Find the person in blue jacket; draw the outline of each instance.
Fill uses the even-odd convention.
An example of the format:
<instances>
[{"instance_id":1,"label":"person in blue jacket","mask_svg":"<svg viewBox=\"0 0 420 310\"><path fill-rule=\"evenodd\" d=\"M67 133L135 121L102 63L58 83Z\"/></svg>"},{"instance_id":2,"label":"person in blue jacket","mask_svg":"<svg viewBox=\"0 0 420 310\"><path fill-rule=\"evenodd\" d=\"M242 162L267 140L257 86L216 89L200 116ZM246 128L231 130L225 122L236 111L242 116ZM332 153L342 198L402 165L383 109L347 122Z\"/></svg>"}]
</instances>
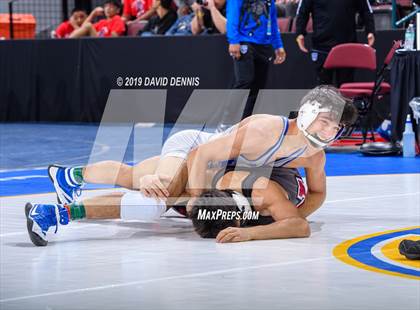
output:
<instances>
[{"instance_id":1,"label":"person in blue jacket","mask_svg":"<svg viewBox=\"0 0 420 310\"><path fill-rule=\"evenodd\" d=\"M250 89L250 93L246 104L242 118L249 117L252 113L259 89L264 88L267 78L269 66L274 57L274 64L280 64L284 62L286 58L286 53L284 49L277 22L277 14L274 0L227 0L227 37L229 44L229 52L233 59L234 65L234 89Z\"/></svg>"}]
</instances>

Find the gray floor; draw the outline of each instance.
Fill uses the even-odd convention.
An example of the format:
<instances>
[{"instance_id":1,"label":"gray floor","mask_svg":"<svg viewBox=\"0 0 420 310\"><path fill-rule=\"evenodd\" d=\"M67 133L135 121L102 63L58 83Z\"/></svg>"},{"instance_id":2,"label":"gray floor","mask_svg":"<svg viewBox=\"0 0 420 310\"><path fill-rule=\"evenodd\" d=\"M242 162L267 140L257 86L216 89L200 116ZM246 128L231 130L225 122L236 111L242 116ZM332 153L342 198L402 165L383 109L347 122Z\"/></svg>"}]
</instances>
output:
<instances>
[{"instance_id":1,"label":"gray floor","mask_svg":"<svg viewBox=\"0 0 420 310\"><path fill-rule=\"evenodd\" d=\"M158 223L149 223L110 221L80 222L61 227L54 241L44 248L33 247L26 233L23 206L26 201L49 202L54 198L54 194L43 194L0 198L0 239L1 243L0 296L0 309L378 309L420 309L420 281L360 269L337 260L332 254L333 248L343 241L371 233L420 225L420 174L405 174L399 175L346 176L328 178L328 198L324 206L311 217L312 237L305 239L273 240L232 244L217 244L212 240L201 239L193 232L189 221L181 219L163 218ZM85 196L97 195L104 191L88 191Z\"/></svg>"}]
</instances>

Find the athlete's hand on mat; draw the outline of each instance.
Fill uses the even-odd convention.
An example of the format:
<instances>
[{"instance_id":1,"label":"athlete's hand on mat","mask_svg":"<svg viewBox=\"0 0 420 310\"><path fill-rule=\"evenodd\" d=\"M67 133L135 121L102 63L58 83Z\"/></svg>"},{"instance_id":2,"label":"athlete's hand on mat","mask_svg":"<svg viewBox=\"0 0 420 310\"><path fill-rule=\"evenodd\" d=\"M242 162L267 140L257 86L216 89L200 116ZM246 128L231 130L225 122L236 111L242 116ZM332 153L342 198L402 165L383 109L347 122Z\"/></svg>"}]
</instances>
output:
<instances>
[{"instance_id":1,"label":"athlete's hand on mat","mask_svg":"<svg viewBox=\"0 0 420 310\"><path fill-rule=\"evenodd\" d=\"M285 48L279 48L275 50L275 58L274 63L275 65L283 63L286 59L286 53L284 49Z\"/></svg>"},{"instance_id":2,"label":"athlete's hand on mat","mask_svg":"<svg viewBox=\"0 0 420 310\"><path fill-rule=\"evenodd\" d=\"M220 231L216 237L216 242L221 243L238 242L247 241L251 240L251 236L247 228L235 227L229 227L225 229L221 231Z\"/></svg>"},{"instance_id":3,"label":"athlete's hand on mat","mask_svg":"<svg viewBox=\"0 0 420 310\"><path fill-rule=\"evenodd\" d=\"M305 53L308 53L308 51L305 46L304 37L303 35L299 35L298 37L297 35L296 41L298 45L300 50Z\"/></svg>"},{"instance_id":4,"label":"athlete's hand on mat","mask_svg":"<svg viewBox=\"0 0 420 310\"><path fill-rule=\"evenodd\" d=\"M147 197L151 197L153 198L167 200L165 199L169 196L169 192L164 185L163 182L168 183L173 179L169 176L163 175L157 175L153 174L151 175L146 175L140 178L139 187L141 193Z\"/></svg>"},{"instance_id":5,"label":"athlete's hand on mat","mask_svg":"<svg viewBox=\"0 0 420 310\"><path fill-rule=\"evenodd\" d=\"M367 36L368 45L372 47L375 41L375 37L373 33L369 33Z\"/></svg>"}]
</instances>

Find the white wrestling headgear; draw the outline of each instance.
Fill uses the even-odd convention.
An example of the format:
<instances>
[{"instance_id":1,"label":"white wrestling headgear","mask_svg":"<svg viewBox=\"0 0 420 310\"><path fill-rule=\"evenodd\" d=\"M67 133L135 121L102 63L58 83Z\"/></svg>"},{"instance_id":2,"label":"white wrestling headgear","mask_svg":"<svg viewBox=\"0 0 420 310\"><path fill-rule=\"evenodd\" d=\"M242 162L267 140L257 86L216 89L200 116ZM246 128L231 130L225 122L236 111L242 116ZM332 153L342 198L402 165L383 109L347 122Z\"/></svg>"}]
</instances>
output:
<instances>
[{"instance_id":1,"label":"white wrestling headgear","mask_svg":"<svg viewBox=\"0 0 420 310\"><path fill-rule=\"evenodd\" d=\"M252 209L249 202L247 198L241 194L235 191L232 191L231 193L232 197L235 201L239 210L242 212L252 212Z\"/></svg>"},{"instance_id":2,"label":"white wrestling headgear","mask_svg":"<svg viewBox=\"0 0 420 310\"><path fill-rule=\"evenodd\" d=\"M307 101L300 107L299 112L297 119L297 124L298 128L302 131L306 138L317 146L321 147L325 147L332 142L336 140L340 137L343 132L344 127L340 129L336 135L332 138L328 140L323 140L316 134L310 134L307 130L317 117L319 113L326 112L331 112L331 109L327 108L322 108L320 103L316 101Z\"/></svg>"},{"instance_id":3,"label":"white wrestling headgear","mask_svg":"<svg viewBox=\"0 0 420 310\"><path fill-rule=\"evenodd\" d=\"M246 226L247 222L248 221L244 218L244 214L249 213L251 213L253 211L248 199L243 195L235 191L231 191L232 198L234 199L237 205L237 209L241 212L242 216L242 218L240 221L240 225L241 227Z\"/></svg>"},{"instance_id":4,"label":"white wrestling headgear","mask_svg":"<svg viewBox=\"0 0 420 310\"><path fill-rule=\"evenodd\" d=\"M336 136L328 140L324 140L320 138L317 134L310 134L307 130L311 124L312 124L320 113L325 112L332 112L331 108L321 108L321 104L314 100L310 101L304 103L300 108L298 114L297 121L297 125L300 130L304 133L305 137L317 146L324 148L329 144L338 139L344 131L344 127L340 128Z\"/></svg>"},{"instance_id":5,"label":"white wrestling headgear","mask_svg":"<svg viewBox=\"0 0 420 310\"><path fill-rule=\"evenodd\" d=\"M301 106L298 113L297 122L297 126L304 134L307 139L316 147L325 147L341 136L345 128L342 122L343 112L349 100L343 97L339 90L332 86L328 85L320 85L308 92L303 98L301 102ZM308 129L318 116L321 113L329 113L329 117L335 120L340 125L340 129L334 137L327 140L323 139L316 133L309 133ZM354 120L348 119L349 114L344 121L350 124L354 122ZM357 116L356 112L353 116Z\"/></svg>"}]
</instances>

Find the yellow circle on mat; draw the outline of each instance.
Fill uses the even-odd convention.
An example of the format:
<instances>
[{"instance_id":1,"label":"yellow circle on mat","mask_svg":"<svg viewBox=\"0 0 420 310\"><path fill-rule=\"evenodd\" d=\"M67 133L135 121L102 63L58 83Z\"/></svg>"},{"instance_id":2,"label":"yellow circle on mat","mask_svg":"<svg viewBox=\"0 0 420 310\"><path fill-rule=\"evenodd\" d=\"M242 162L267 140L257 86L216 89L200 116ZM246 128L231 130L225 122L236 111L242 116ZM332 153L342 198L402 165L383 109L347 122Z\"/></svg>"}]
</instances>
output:
<instances>
[{"instance_id":1,"label":"yellow circle on mat","mask_svg":"<svg viewBox=\"0 0 420 310\"><path fill-rule=\"evenodd\" d=\"M366 235L360 236L343 242L337 245L333 250L333 254L336 258L345 263L362 269L384 274L406 278L420 280L420 276L403 274L398 272L390 271L374 267L374 266L367 265L359 261L352 258L347 252L350 247L354 244L358 242L369 238L378 236L389 233L398 232L420 228L420 226L413 226L415 227L410 227L399 229L384 231ZM407 237L411 237L413 235L407 235Z\"/></svg>"},{"instance_id":2,"label":"yellow circle on mat","mask_svg":"<svg viewBox=\"0 0 420 310\"><path fill-rule=\"evenodd\" d=\"M394 240L391 242L384 245L381 249L382 254L389 259L399 263L407 266L416 268L420 268L420 260L410 260L408 259L404 256L399 253L399 244L402 240L406 239L414 241L416 241L420 240L420 236L408 236Z\"/></svg>"}]
</instances>

